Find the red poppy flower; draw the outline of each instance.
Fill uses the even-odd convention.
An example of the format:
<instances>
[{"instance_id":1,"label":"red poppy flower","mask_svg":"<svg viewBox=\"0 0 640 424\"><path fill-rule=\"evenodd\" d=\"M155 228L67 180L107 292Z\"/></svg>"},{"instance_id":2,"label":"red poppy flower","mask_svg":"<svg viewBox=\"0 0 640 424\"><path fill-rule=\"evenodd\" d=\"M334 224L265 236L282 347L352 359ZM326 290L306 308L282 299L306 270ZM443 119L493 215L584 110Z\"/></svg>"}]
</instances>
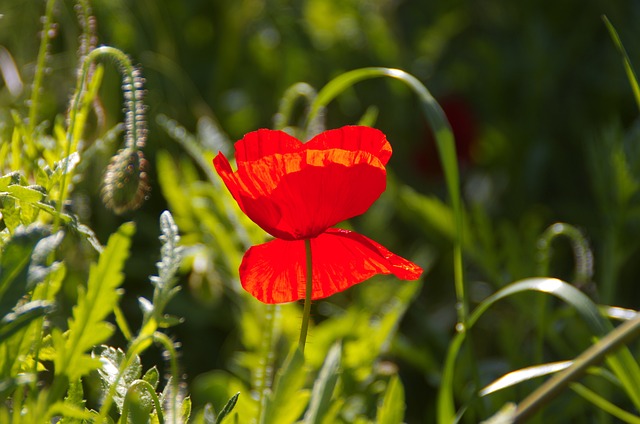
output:
<instances>
[{"instance_id":1,"label":"red poppy flower","mask_svg":"<svg viewBox=\"0 0 640 424\"><path fill-rule=\"evenodd\" d=\"M248 249L239 268L241 283L246 290L259 300L266 303L283 303L305 298L305 240L310 238L313 263L313 299L327 297L378 274L393 274L402 279L415 281L423 270L413 263L392 253L377 243L357 233L331 227L342 221L364 213L386 188L386 165L391 155L391 147L383 133L373 128L358 126L348 126L322 133L305 143L281 131L262 129L248 134L241 140L235 143L237 171L233 172L227 158L220 153L212 160L216 170L243 211L257 224L277 239Z\"/></svg>"}]
</instances>

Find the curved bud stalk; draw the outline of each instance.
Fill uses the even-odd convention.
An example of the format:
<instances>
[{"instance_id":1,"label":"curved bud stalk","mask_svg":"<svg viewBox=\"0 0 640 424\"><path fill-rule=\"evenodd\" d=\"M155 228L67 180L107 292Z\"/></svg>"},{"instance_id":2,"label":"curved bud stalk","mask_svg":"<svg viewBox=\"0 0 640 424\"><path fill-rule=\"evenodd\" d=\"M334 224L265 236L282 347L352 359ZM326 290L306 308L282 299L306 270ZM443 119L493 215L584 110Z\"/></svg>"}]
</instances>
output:
<instances>
[{"instance_id":1,"label":"curved bud stalk","mask_svg":"<svg viewBox=\"0 0 640 424\"><path fill-rule=\"evenodd\" d=\"M139 70L133 66L127 55L117 48L105 46L92 49L85 57L82 64L82 69L70 114L70 119L67 135L67 148L69 152L77 145L80 134L75 132L76 118L84 92L84 86L89 77L91 67L100 59L107 58L115 62L122 76L122 87L124 99L125 125L125 147L121 149L113 156L104 176L103 185L101 192L103 201L107 207L119 214L139 208L147 196L150 189L146 167L147 162L141 149L144 147L147 137L145 114L146 110L142 101L144 93L143 87L144 81ZM61 190L60 203L64 201L64 180Z\"/></svg>"}]
</instances>

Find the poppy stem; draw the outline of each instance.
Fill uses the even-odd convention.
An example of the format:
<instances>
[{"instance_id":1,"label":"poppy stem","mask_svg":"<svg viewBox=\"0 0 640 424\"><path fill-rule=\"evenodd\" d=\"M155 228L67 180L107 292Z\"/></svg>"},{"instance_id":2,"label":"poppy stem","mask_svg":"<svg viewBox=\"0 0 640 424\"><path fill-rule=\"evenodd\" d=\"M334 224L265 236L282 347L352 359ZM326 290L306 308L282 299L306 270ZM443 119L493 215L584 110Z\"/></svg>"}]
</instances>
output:
<instances>
[{"instance_id":1,"label":"poppy stem","mask_svg":"<svg viewBox=\"0 0 640 424\"><path fill-rule=\"evenodd\" d=\"M305 239L306 267L306 288L302 322L299 343L299 349L303 354L304 352L310 317L312 290L312 264L311 239Z\"/></svg>"}]
</instances>

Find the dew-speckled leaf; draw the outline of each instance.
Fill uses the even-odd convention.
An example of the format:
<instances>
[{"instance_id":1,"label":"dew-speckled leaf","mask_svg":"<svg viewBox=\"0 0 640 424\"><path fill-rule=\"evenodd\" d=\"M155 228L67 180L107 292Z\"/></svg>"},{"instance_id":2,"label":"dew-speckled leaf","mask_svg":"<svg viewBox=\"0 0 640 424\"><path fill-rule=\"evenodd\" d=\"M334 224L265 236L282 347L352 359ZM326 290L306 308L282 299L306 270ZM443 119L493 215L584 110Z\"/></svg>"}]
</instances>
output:
<instances>
[{"instance_id":1,"label":"dew-speckled leaf","mask_svg":"<svg viewBox=\"0 0 640 424\"><path fill-rule=\"evenodd\" d=\"M125 352L119 349L103 345L93 349L92 356L99 359L102 365L97 371L103 383L105 393L109 391L112 385L116 384L114 395L114 402L121 413L125 397L129 388L134 381L140 378L142 370L140 359L137 355L132 358L120 375L120 370L126 358Z\"/></svg>"}]
</instances>

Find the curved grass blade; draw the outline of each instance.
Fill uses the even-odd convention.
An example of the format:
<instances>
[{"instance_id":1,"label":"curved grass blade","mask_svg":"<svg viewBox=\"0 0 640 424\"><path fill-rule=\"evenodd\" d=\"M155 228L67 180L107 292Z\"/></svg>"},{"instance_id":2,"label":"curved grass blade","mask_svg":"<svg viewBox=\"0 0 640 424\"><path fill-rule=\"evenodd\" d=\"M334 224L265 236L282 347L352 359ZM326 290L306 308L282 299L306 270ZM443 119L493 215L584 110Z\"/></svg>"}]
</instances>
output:
<instances>
[{"instance_id":1,"label":"curved grass blade","mask_svg":"<svg viewBox=\"0 0 640 424\"><path fill-rule=\"evenodd\" d=\"M304 419L304 424L318 424L322 423L325 415L329 409L331 398L339 376L340 362L342 351L341 343L336 343L330 349L322 368L313 386L309 408Z\"/></svg>"},{"instance_id":2,"label":"curved grass blade","mask_svg":"<svg viewBox=\"0 0 640 424\"><path fill-rule=\"evenodd\" d=\"M318 114L330 102L340 94L358 82L374 78L385 77L399 80L409 86L419 98L421 108L429 123L435 139L446 182L453 211L456 227L454 243L454 265L455 285L457 300L460 305L458 317L464 328L468 315L468 302L464 285L462 261L463 220L462 202L460 192L459 172L454 137L449 123L442 109L426 87L416 78L407 72L397 69L375 67L358 69L344 73L333 79L320 90L312 103L307 117L306 126L315 120Z\"/></svg>"},{"instance_id":3,"label":"curved grass blade","mask_svg":"<svg viewBox=\"0 0 640 424\"><path fill-rule=\"evenodd\" d=\"M498 391L518 384L525 381L557 372L567 368L573 363L570 361L558 361L524 368L510 372L499 378L484 388L479 392L480 396L485 396Z\"/></svg>"},{"instance_id":4,"label":"curved grass blade","mask_svg":"<svg viewBox=\"0 0 640 424\"><path fill-rule=\"evenodd\" d=\"M630 413L622 409L596 393L592 391L583 385L578 383L571 383L570 388L585 399L623 422L633 424L640 424L640 417Z\"/></svg>"},{"instance_id":5,"label":"curved grass blade","mask_svg":"<svg viewBox=\"0 0 640 424\"><path fill-rule=\"evenodd\" d=\"M602 18L616 47L623 58L625 70L637 104L640 109L640 87L638 83L638 79L632 66L628 55L621 41L617 32L605 14Z\"/></svg>"},{"instance_id":6,"label":"curved grass blade","mask_svg":"<svg viewBox=\"0 0 640 424\"><path fill-rule=\"evenodd\" d=\"M532 278L513 283L481 302L469 317L467 329L470 329L487 310L498 301L513 295L530 291L548 293L560 299L575 309L596 336L604 336L611 330L612 326L601 314L597 306L583 293L572 285L555 278ZM453 378L455 369L455 362L466 336L465 332L457 333L449 347L445 362L441 385L438 395L438 422L442 424L456 422L456 414L454 400ZM624 355L617 355L609 360L620 361L624 364L623 368L627 368L627 372L618 376L633 401L639 391L636 386L640 380L634 381L638 365L629 354L627 350Z\"/></svg>"}]
</instances>

